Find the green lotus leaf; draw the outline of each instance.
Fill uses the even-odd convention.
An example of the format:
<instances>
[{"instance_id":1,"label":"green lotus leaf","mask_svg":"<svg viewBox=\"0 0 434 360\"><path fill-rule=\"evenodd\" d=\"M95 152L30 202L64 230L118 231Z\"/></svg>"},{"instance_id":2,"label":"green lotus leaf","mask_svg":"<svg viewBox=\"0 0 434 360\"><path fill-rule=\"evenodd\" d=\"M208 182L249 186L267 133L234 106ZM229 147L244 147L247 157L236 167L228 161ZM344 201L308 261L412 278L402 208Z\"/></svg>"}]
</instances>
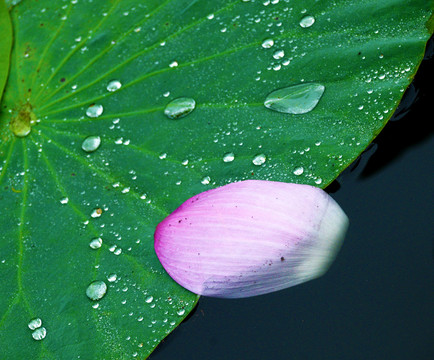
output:
<instances>
[{"instance_id":1,"label":"green lotus leaf","mask_svg":"<svg viewBox=\"0 0 434 360\"><path fill-rule=\"evenodd\" d=\"M6 359L115 359L146 358L164 337L173 330L194 307L199 297L181 288L164 272L153 251L153 234L156 225L186 199L210 188L245 179L263 179L326 186L356 158L377 135L393 113L423 58L425 45L432 32L432 0L372 0L306 1L76 0L24 0L20 2L9 2L14 35L11 66L1 105L0 124L0 277L0 347ZM7 9L1 4L0 27L7 23ZM7 52L7 39L0 39L0 50ZM0 79L7 71L7 64L1 63Z\"/></svg>"}]
</instances>

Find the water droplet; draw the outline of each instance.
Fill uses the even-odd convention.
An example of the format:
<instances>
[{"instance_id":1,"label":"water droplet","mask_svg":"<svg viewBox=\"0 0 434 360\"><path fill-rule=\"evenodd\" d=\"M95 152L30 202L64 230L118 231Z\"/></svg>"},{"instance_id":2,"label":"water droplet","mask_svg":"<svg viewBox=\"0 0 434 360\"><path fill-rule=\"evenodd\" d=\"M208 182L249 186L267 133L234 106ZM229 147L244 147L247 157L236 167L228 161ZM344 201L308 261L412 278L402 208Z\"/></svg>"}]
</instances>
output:
<instances>
[{"instance_id":1,"label":"water droplet","mask_svg":"<svg viewBox=\"0 0 434 360\"><path fill-rule=\"evenodd\" d=\"M99 300L104 297L107 291L107 286L104 281L95 281L90 284L86 290L86 294L90 300Z\"/></svg>"},{"instance_id":2,"label":"water droplet","mask_svg":"<svg viewBox=\"0 0 434 360\"><path fill-rule=\"evenodd\" d=\"M39 318L34 318L36 319L32 319L28 324L28 326L30 330L34 330L42 326L42 320Z\"/></svg>"},{"instance_id":3,"label":"water droplet","mask_svg":"<svg viewBox=\"0 0 434 360\"><path fill-rule=\"evenodd\" d=\"M145 300L146 303L151 303L153 300L153 296L148 296Z\"/></svg>"},{"instance_id":4,"label":"water droplet","mask_svg":"<svg viewBox=\"0 0 434 360\"><path fill-rule=\"evenodd\" d=\"M46 330L44 327L39 327L41 328L36 329L32 334L33 339L38 341L44 339L46 336L47 331Z\"/></svg>"},{"instance_id":5,"label":"water droplet","mask_svg":"<svg viewBox=\"0 0 434 360\"><path fill-rule=\"evenodd\" d=\"M185 313L185 309L179 309L177 312L177 313L179 316L183 316Z\"/></svg>"},{"instance_id":6,"label":"water droplet","mask_svg":"<svg viewBox=\"0 0 434 360\"><path fill-rule=\"evenodd\" d=\"M94 118L99 117L103 112L103 106L99 104L91 104L86 111L86 115L89 117Z\"/></svg>"},{"instance_id":7,"label":"water droplet","mask_svg":"<svg viewBox=\"0 0 434 360\"><path fill-rule=\"evenodd\" d=\"M93 210L91 214L92 219L93 218L97 218L101 216L103 211L101 208L97 208Z\"/></svg>"},{"instance_id":8,"label":"water droplet","mask_svg":"<svg viewBox=\"0 0 434 360\"><path fill-rule=\"evenodd\" d=\"M177 61L172 61L169 65L170 68L173 68L178 66L179 65Z\"/></svg>"},{"instance_id":9,"label":"water droplet","mask_svg":"<svg viewBox=\"0 0 434 360\"><path fill-rule=\"evenodd\" d=\"M224 153L223 160L225 162L231 162L233 161L235 157L234 153L230 152L225 154Z\"/></svg>"},{"instance_id":10,"label":"water droplet","mask_svg":"<svg viewBox=\"0 0 434 360\"><path fill-rule=\"evenodd\" d=\"M113 92L121 88L122 86L121 82L117 80L113 80L109 82L107 86L107 90L110 92Z\"/></svg>"},{"instance_id":11,"label":"water droplet","mask_svg":"<svg viewBox=\"0 0 434 360\"><path fill-rule=\"evenodd\" d=\"M84 151L89 153L92 152L96 151L99 147L101 143L101 139L100 137L95 135L92 135L85 138L82 144L82 148Z\"/></svg>"},{"instance_id":12,"label":"water droplet","mask_svg":"<svg viewBox=\"0 0 434 360\"><path fill-rule=\"evenodd\" d=\"M262 43L262 47L266 49L271 48L274 44L274 40L272 39L265 39Z\"/></svg>"},{"instance_id":13,"label":"water droplet","mask_svg":"<svg viewBox=\"0 0 434 360\"><path fill-rule=\"evenodd\" d=\"M100 238L95 238L91 240L89 244L90 248L95 249L99 249L102 245L102 239Z\"/></svg>"},{"instance_id":14,"label":"water droplet","mask_svg":"<svg viewBox=\"0 0 434 360\"><path fill-rule=\"evenodd\" d=\"M308 16L303 17L300 22L300 26L304 28L307 28L311 26L315 23L315 18L312 16L308 15Z\"/></svg>"},{"instance_id":15,"label":"water droplet","mask_svg":"<svg viewBox=\"0 0 434 360\"><path fill-rule=\"evenodd\" d=\"M303 174L304 170L304 168L300 166L298 167L297 167L293 170L293 174L299 176L299 175Z\"/></svg>"},{"instance_id":16,"label":"water droplet","mask_svg":"<svg viewBox=\"0 0 434 360\"><path fill-rule=\"evenodd\" d=\"M196 103L194 99L185 97L181 97L173 100L167 104L166 109L165 107L164 114L170 119L178 119L186 116L192 112L195 109Z\"/></svg>"},{"instance_id":17,"label":"water droplet","mask_svg":"<svg viewBox=\"0 0 434 360\"><path fill-rule=\"evenodd\" d=\"M60 200L61 205L62 204L67 204L69 201L68 197L66 197Z\"/></svg>"},{"instance_id":18,"label":"water droplet","mask_svg":"<svg viewBox=\"0 0 434 360\"><path fill-rule=\"evenodd\" d=\"M276 90L270 93L265 100L264 105L268 108L277 112L293 114L302 114L307 113L314 109L323 95L325 88L322 84L314 83L307 83L292 86Z\"/></svg>"},{"instance_id":19,"label":"water droplet","mask_svg":"<svg viewBox=\"0 0 434 360\"><path fill-rule=\"evenodd\" d=\"M259 166L265 163L266 161L266 155L264 154L258 154L253 158L252 163L257 166Z\"/></svg>"},{"instance_id":20,"label":"water droplet","mask_svg":"<svg viewBox=\"0 0 434 360\"><path fill-rule=\"evenodd\" d=\"M277 60L278 59L279 59L283 58L285 54L284 51L285 50L276 50L273 54L273 58Z\"/></svg>"},{"instance_id":21,"label":"water droplet","mask_svg":"<svg viewBox=\"0 0 434 360\"><path fill-rule=\"evenodd\" d=\"M203 185L207 185L209 184L211 180L209 176L206 176L202 178L201 182Z\"/></svg>"},{"instance_id":22,"label":"water droplet","mask_svg":"<svg viewBox=\"0 0 434 360\"><path fill-rule=\"evenodd\" d=\"M115 282L117 279L117 274L110 274L107 278L108 281L111 282Z\"/></svg>"}]
</instances>

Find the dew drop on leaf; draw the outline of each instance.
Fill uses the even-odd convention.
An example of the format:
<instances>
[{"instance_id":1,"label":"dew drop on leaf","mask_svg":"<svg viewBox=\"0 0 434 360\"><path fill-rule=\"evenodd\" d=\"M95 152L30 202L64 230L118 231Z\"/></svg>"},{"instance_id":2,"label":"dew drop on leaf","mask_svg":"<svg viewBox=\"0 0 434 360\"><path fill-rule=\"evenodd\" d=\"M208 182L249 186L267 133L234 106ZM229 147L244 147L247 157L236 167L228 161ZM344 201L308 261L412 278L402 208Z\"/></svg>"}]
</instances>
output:
<instances>
[{"instance_id":1,"label":"dew drop on leaf","mask_svg":"<svg viewBox=\"0 0 434 360\"><path fill-rule=\"evenodd\" d=\"M293 170L293 174L298 176L303 174L304 170L304 168L300 166L298 167L297 167Z\"/></svg>"},{"instance_id":2,"label":"dew drop on leaf","mask_svg":"<svg viewBox=\"0 0 434 360\"><path fill-rule=\"evenodd\" d=\"M115 282L117 279L117 274L110 274L107 278L108 281L111 282Z\"/></svg>"},{"instance_id":3,"label":"dew drop on leaf","mask_svg":"<svg viewBox=\"0 0 434 360\"><path fill-rule=\"evenodd\" d=\"M307 28L312 26L315 22L315 18L312 16L308 15L308 16L303 17L300 22L300 26L304 28Z\"/></svg>"},{"instance_id":4,"label":"dew drop on leaf","mask_svg":"<svg viewBox=\"0 0 434 360\"><path fill-rule=\"evenodd\" d=\"M101 216L103 211L101 208L97 208L93 210L91 214L92 219L93 218L97 218Z\"/></svg>"},{"instance_id":5,"label":"dew drop on leaf","mask_svg":"<svg viewBox=\"0 0 434 360\"><path fill-rule=\"evenodd\" d=\"M109 82L107 86L107 90L110 92L113 92L121 88L122 86L121 82L118 80L113 80Z\"/></svg>"},{"instance_id":6,"label":"dew drop on leaf","mask_svg":"<svg viewBox=\"0 0 434 360\"><path fill-rule=\"evenodd\" d=\"M107 291L107 286L105 282L103 281L95 281L90 284L86 290L86 294L88 298L95 301L100 299L103 298Z\"/></svg>"},{"instance_id":7,"label":"dew drop on leaf","mask_svg":"<svg viewBox=\"0 0 434 360\"><path fill-rule=\"evenodd\" d=\"M266 158L265 154L258 154L253 158L252 163L257 166L259 166L265 163L266 162Z\"/></svg>"},{"instance_id":8,"label":"dew drop on leaf","mask_svg":"<svg viewBox=\"0 0 434 360\"><path fill-rule=\"evenodd\" d=\"M101 143L101 139L100 137L95 135L92 135L85 138L82 144L82 149L86 152L92 152L96 151L99 147Z\"/></svg>"},{"instance_id":9,"label":"dew drop on leaf","mask_svg":"<svg viewBox=\"0 0 434 360\"><path fill-rule=\"evenodd\" d=\"M266 49L271 48L274 44L274 40L272 39L265 39L262 43L262 47Z\"/></svg>"},{"instance_id":10,"label":"dew drop on leaf","mask_svg":"<svg viewBox=\"0 0 434 360\"><path fill-rule=\"evenodd\" d=\"M178 119L186 116L192 112L195 109L196 103L194 99L185 97L181 97L173 100L167 104L166 109L165 107L164 114L170 119Z\"/></svg>"},{"instance_id":11,"label":"dew drop on leaf","mask_svg":"<svg viewBox=\"0 0 434 360\"><path fill-rule=\"evenodd\" d=\"M178 66L178 62L176 61L172 61L169 65L170 68L173 68Z\"/></svg>"},{"instance_id":12,"label":"dew drop on leaf","mask_svg":"<svg viewBox=\"0 0 434 360\"><path fill-rule=\"evenodd\" d=\"M302 114L310 112L315 108L322 96L326 88L322 84L316 83L307 83L305 84L300 84L276 90L270 93L266 98L264 103L265 107L278 112L293 114Z\"/></svg>"},{"instance_id":13,"label":"dew drop on leaf","mask_svg":"<svg viewBox=\"0 0 434 360\"><path fill-rule=\"evenodd\" d=\"M99 249L102 245L102 239L98 237L99 238L95 238L91 240L89 244L90 248L95 249Z\"/></svg>"},{"instance_id":14,"label":"dew drop on leaf","mask_svg":"<svg viewBox=\"0 0 434 360\"><path fill-rule=\"evenodd\" d=\"M103 112L103 106L99 104L91 104L86 111L86 114L88 117L95 118L99 117Z\"/></svg>"},{"instance_id":15,"label":"dew drop on leaf","mask_svg":"<svg viewBox=\"0 0 434 360\"><path fill-rule=\"evenodd\" d=\"M47 336L46 335L47 332L45 327L40 327L33 331L32 334L33 339L38 341L43 339Z\"/></svg>"},{"instance_id":16,"label":"dew drop on leaf","mask_svg":"<svg viewBox=\"0 0 434 360\"><path fill-rule=\"evenodd\" d=\"M42 320L39 318L33 318L28 324L28 326L30 330L34 330L42 326Z\"/></svg>"},{"instance_id":17,"label":"dew drop on leaf","mask_svg":"<svg viewBox=\"0 0 434 360\"><path fill-rule=\"evenodd\" d=\"M235 157L234 153L230 152L225 154L224 153L223 160L225 162L232 162L235 158Z\"/></svg>"},{"instance_id":18,"label":"dew drop on leaf","mask_svg":"<svg viewBox=\"0 0 434 360\"><path fill-rule=\"evenodd\" d=\"M211 179L209 176L206 176L202 178L201 183L204 185L208 185L210 183Z\"/></svg>"},{"instance_id":19,"label":"dew drop on leaf","mask_svg":"<svg viewBox=\"0 0 434 360\"><path fill-rule=\"evenodd\" d=\"M276 50L273 54L273 58L277 60L278 59L279 59L283 58L285 54L284 51L285 50Z\"/></svg>"}]
</instances>

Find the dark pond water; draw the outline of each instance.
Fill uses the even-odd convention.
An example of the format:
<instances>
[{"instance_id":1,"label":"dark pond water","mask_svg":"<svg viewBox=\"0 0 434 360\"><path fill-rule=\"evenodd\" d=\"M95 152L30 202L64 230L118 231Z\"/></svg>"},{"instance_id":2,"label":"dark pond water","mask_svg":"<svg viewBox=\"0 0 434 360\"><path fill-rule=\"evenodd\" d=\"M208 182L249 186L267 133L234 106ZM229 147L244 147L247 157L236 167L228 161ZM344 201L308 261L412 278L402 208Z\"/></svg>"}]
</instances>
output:
<instances>
[{"instance_id":1,"label":"dark pond water","mask_svg":"<svg viewBox=\"0 0 434 360\"><path fill-rule=\"evenodd\" d=\"M434 266L433 197L434 162L433 109L433 55L424 61L398 112L375 141L374 145L362 156L356 167L349 167L328 190L350 217L350 227L344 244L334 264L322 278L275 293L246 299L228 300L201 298L196 309L156 350L148 359L157 360L175 359L234 360L363 359L434 360Z\"/></svg>"}]
</instances>

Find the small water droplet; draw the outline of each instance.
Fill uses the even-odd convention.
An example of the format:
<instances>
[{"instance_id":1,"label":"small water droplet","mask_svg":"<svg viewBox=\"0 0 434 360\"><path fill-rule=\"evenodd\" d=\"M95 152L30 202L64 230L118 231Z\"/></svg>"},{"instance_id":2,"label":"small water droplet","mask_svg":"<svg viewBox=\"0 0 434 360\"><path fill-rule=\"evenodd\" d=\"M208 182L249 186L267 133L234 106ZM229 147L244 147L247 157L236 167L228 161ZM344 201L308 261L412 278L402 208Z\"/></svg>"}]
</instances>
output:
<instances>
[{"instance_id":1,"label":"small water droplet","mask_svg":"<svg viewBox=\"0 0 434 360\"><path fill-rule=\"evenodd\" d=\"M97 218L101 216L103 211L101 208L97 208L93 210L91 214L92 219L93 218Z\"/></svg>"},{"instance_id":2,"label":"small water droplet","mask_svg":"<svg viewBox=\"0 0 434 360\"><path fill-rule=\"evenodd\" d=\"M257 166L259 166L265 163L266 161L266 155L264 154L258 154L253 158L252 163Z\"/></svg>"},{"instance_id":3,"label":"small water droplet","mask_svg":"<svg viewBox=\"0 0 434 360\"><path fill-rule=\"evenodd\" d=\"M179 316L183 316L185 313L185 309L179 309L177 312L177 313Z\"/></svg>"},{"instance_id":4,"label":"small water droplet","mask_svg":"<svg viewBox=\"0 0 434 360\"><path fill-rule=\"evenodd\" d=\"M95 118L99 117L103 112L103 106L99 104L91 104L86 111L86 114L88 117Z\"/></svg>"},{"instance_id":5,"label":"small water droplet","mask_svg":"<svg viewBox=\"0 0 434 360\"><path fill-rule=\"evenodd\" d=\"M300 166L298 167L297 167L293 170L293 174L298 176L303 174L304 170L304 168Z\"/></svg>"},{"instance_id":6,"label":"small water droplet","mask_svg":"<svg viewBox=\"0 0 434 360\"><path fill-rule=\"evenodd\" d=\"M60 200L61 205L62 204L67 204L69 201L68 197L66 197Z\"/></svg>"},{"instance_id":7,"label":"small water droplet","mask_svg":"<svg viewBox=\"0 0 434 360\"><path fill-rule=\"evenodd\" d=\"M109 82L107 86L107 90L110 92L113 92L121 88L122 86L121 82L118 80L113 80Z\"/></svg>"},{"instance_id":8,"label":"small water droplet","mask_svg":"<svg viewBox=\"0 0 434 360\"><path fill-rule=\"evenodd\" d=\"M110 274L107 278L108 281L111 282L115 282L117 279L117 274Z\"/></svg>"},{"instance_id":9,"label":"small water droplet","mask_svg":"<svg viewBox=\"0 0 434 360\"><path fill-rule=\"evenodd\" d=\"M107 291L107 286L104 281L95 281L90 284L86 290L86 294L88 298L95 301L100 299L103 298Z\"/></svg>"},{"instance_id":10,"label":"small water droplet","mask_svg":"<svg viewBox=\"0 0 434 360\"><path fill-rule=\"evenodd\" d=\"M32 319L28 324L28 326L30 330L34 330L42 326L42 320L39 318L34 318L36 319Z\"/></svg>"},{"instance_id":11,"label":"small water droplet","mask_svg":"<svg viewBox=\"0 0 434 360\"><path fill-rule=\"evenodd\" d=\"M307 113L314 109L323 95L325 88L322 84L314 83L307 83L292 86L276 90L270 93L265 100L264 105L268 108L277 112L293 114L302 114Z\"/></svg>"},{"instance_id":12,"label":"small water droplet","mask_svg":"<svg viewBox=\"0 0 434 360\"><path fill-rule=\"evenodd\" d=\"M274 40L272 39L265 39L262 43L262 47L266 49L271 48L274 44Z\"/></svg>"},{"instance_id":13,"label":"small water droplet","mask_svg":"<svg viewBox=\"0 0 434 360\"><path fill-rule=\"evenodd\" d=\"M40 327L32 332L32 335L33 339L38 341L43 339L47 336L46 335L47 332L45 327Z\"/></svg>"},{"instance_id":14,"label":"small water droplet","mask_svg":"<svg viewBox=\"0 0 434 360\"><path fill-rule=\"evenodd\" d=\"M146 303L151 303L153 300L153 296L148 296L145 300Z\"/></svg>"},{"instance_id":15,"label":"small water droplet","mask_svg":"<svg viewBox=\"0 0 434 360\"><path fill-rule=\"evenodd\" d=\"M230 152L225 154L224 153L223 160L225 162L232 162L235 158L235 157L234 153Z\"/></svg>"},{"instance_id":16,"label":"small water droplet","mask_svg":"<svg viewBox=\"0 0 434 360\"><path fill-rule=\"evenodd\" d=\"M179 119L188 115L195 109L196 103L194 99L185 97L181 97L173 100L167 104L166 109L165 107L164 114L170 119Z\"/></svg>"},{"instance_id":17,"label":"small water droplet","mask_svg":"<svg viewBox=\"0 0 434 360\"><path fill-rule=\"evenodd\" d=\"M92 152L96 151L99 147L101 143L101 139L100 137L95 135L92 135L85 138L82 144L82 148L84 151L89 153Z\"/></svg>"},{"instance_id":18,"label":"small water droplet","mask_svg":"<svg viewBox=\"0 0 434 360\"><path fill-rule=\"evenodd\" d=\"M203 185L207 185L209 184L211 180L209 176L206 176L202 178L201 182Z\"/></svg>"},{"instance_id":19,"label":"small water droplet","mask_svg":"<svg viewBox=\"0 0 434 360\"><path fill-rule=\"evenodd\" d=\"M278 59L279 59L283 58L285 54L284 51L285 50L276 50L273 54L273 58L277 60Z\"/></svg>"},{"instance_id":20,"label":"small water droplet","mask_svg":"<svg viewBox=\"0 0 434 360\"><path fill-rule=\"evenodd\" d=\"M315 18L312 16L308 15L308 16L303 17L300 22L300 26L304 28L307 28L312 26L315 22Z\"/></svg>"},{"instance_id":21,"label":"small water droplet","mask_svg":"<svg viewBox=\"0 0 434 360\"><path fill-rule=\"evenodd\" d=\"M90 248L95 249L99 249L102 245L102 239L98 237L99 238L95 238L91 240L89 244Z\"/></svg>"}]
</instances>

